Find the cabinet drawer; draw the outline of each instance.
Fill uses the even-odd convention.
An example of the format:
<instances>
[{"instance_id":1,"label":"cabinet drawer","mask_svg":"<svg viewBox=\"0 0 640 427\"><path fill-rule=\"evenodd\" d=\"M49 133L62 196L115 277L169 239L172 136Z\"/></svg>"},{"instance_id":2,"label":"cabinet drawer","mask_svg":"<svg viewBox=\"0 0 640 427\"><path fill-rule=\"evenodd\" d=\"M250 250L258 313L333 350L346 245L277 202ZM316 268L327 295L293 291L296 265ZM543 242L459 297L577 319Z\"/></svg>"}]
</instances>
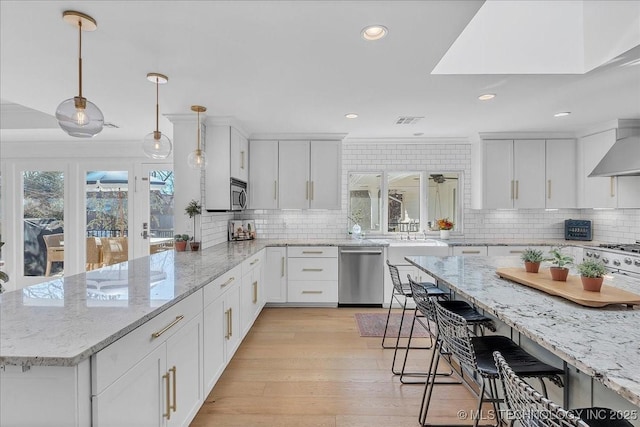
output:
<instances>
[{"instance_id":1,"label":"cabinet drawer","mask_svg":"<svg viewBox=\"0 0 640 427\"><path fill-rule=\"evenodd\" d=\"M338 281L292 281L290 280L288 284L288 302L309 303L338 303Z\"/></svg>"},{"instance_id":2,"label":"cabinet drawer","mask_svg":"<svg viewBox=\"0 0 640 427\"><path fill-rule=\"evenodd\" d=\"M338 266L337 259L331 258L288 258L288 276L289 280L338 280Z\"/></svg>"},{"instance_id":3,"label":"cabinet drawer","mask_svg":"<svg viewBox=\"0 0 640 427\"><path fill-rule=\"evenodd\" d=\"M307 257L320 258L337 258L338 254L338 247L317 247L307 246L309 247L301 246L289 246L288 249L288 258L296 257L307 258Z\"/></svg>"},{"instance_id":4,"label":"cabinet drawer","mask_svg":"<svg viewBox=\"0 0 640 427\"><path fill-rule=\"evenodd\" d=\"M261 251L247 259L241 264L242 270L242 274L243 276L250 272L254 269L261 266L264 262L263 258L264 250Z\"/></svg>"},{"instance_id":5,"label":"cabinet drawer","mask_svg":"<svg viewBox=\"0 0 640 427\"><path fill-rule=\"evenodd\" d=\"M204 302L203 306L206 307L226 290L233 285L239 284L241 282L242 272L241 266L239 265L215 279L204 287Z\"/></svg>"},{"instance_id":6,"label":"cabinet drawer","mask_svg":"<svg viewBox=\"0 0 640 427\"><path fill-rule=\"evenodd\" d=\"M452 255L457 256L487 256L487 246L453 246L452 249Z\"/></svg>"},{"instance_id":7,"label":"cabinet drawer","mask_svg":"<svg viewBox=\"0 0 640 427\"><path fill-rule=\"evenodd\" d=\"M202 311L202 290L199 290L166 310L92 356L92 394L98 394L148 354L155 348L163 343ZM162 333L157 337L152 337L153 333Z\"/></svg>"}]
</instances>

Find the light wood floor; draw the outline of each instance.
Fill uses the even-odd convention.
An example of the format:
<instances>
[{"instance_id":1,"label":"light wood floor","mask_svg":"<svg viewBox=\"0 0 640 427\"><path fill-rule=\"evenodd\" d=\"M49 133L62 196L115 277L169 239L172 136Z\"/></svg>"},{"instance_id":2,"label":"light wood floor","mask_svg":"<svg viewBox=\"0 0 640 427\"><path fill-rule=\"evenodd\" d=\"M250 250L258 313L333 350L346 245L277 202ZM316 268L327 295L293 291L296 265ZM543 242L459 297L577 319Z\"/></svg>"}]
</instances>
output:
<instances>
[{"instance_id":1,"label":"light wood floor","mask_svg":"<svg viewBox=\"0 0 640 427\"><path fill-rule=\"evenodd\" d=\"M424 387L420 385L402 385L390 370L394 350L380 348L381 339L360 337L354 316L358 312L376 311L387 312L382 309L352 308L265 308L193 421L192 427L215 426L325 426L342 427L375 426L393 427L418 426L418 410ZM462 385L435 386L429 422L455 424L468 423L457 416L459 410L472 410L475 406L475 397ZM426 370L431 350L411 350L412 369Z\"/></svg>"}]
</instances>

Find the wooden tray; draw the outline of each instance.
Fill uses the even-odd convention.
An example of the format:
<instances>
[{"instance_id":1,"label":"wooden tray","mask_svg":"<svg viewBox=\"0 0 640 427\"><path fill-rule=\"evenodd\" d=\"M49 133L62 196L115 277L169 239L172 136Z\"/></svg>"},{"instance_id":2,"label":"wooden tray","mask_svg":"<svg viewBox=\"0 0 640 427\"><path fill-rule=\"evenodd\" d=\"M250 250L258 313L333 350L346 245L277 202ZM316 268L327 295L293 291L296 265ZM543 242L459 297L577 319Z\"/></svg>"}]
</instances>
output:
<instances>
[{"instance_id":1,"label":"wooden tray","mask_svg":"<svg viewBox=\"0 0 640 427\"><path fill-rule=\"evenodd\" d=\"M609 286L603 284L600 292L585 291L582 286L580 277L569 275L566 282L556 281L551 280L549 269L542 269L537 273L528 273L522 268L500 268L495 271L501 277L540 290L549 294L562 297L584 306L593 307L601 307L612 304L640 305L640 295Z\"/></svg>"}]
</instances>

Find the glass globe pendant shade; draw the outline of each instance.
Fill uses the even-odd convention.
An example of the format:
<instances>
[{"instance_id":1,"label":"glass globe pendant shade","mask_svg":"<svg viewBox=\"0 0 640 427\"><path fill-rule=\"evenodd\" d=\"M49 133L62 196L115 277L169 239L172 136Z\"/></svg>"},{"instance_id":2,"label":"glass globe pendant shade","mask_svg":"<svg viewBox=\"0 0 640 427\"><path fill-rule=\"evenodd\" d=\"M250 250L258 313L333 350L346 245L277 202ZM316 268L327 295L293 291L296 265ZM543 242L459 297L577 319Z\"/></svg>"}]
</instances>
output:
<instances>
[{"instance_id":1,"label":"glass globe pendant shade","mask_svg":"<svg viewBox=\"0 0 640 427\"><path fill-rule=\"evenodd\" d=\"M58 107L56 111L56 118L61 128L69 135L75 137L90 138L102 131L104 123L104 117L100 109L93 103L82 97L75 97L63 101Z\"/></svg>"},{"instance_id":2,"label":"glass globe pendant shade","mask_svg":"<svg viewBox=\"0 0 640 427\"><path fill-rule=\"evenodd\" d=\"M170 155L172 148L171 140L165 135L158 131L154 131L146 135L143 140L143 150L146 156L153 159L166 159Z\"/></svg>"},{"instance_id":3,"label":"glass globe pendant shade","mask_svg":"<svg viewBox=\"0 0 640 427\"><path fill-rule=\"evenodd\" d=\"M200 149L197 149L190 153L187 160L190 168L197 169L205 169L207 165L207 159L206 155L204 151Z\"/></svg>"}]
</instances>

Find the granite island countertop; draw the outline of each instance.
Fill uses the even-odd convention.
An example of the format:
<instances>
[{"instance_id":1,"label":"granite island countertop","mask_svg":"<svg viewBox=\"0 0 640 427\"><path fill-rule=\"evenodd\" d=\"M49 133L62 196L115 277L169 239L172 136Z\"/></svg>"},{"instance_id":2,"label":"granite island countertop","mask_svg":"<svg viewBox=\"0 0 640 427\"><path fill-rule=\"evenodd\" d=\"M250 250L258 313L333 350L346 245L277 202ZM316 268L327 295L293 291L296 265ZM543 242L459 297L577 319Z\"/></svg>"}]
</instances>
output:
<instances>
[{"instance_id":1,"label":"granite island countertop","mask_svg":"<svg viewBox=\"0 0 640 427\"><path fill-rule=\"evenodd\" d=\"M518 257L435 257L415 256L405 258L411 263L449 286L462 297L491 314L570 364L593 377L634 404L640 406L640 307L631 308L620 305L612 305L601 308L588 308L498 277L495 272L496 268L522 266ZM640 280L620 275L608 275L605 279L605 284L640 294Z\"/></svg>"},{"instance_id":2,"label":"granite island countertop","mask_svg":"<svg viewBox=\"0 0 640 427\"><path fill-rule=\"evenodd\" d=\"M185 298L267 246L385 246L380 243L351 239L289 240L256 239L256 240L222 243L196 253L167 251L80 274L55 278L50 281L0 295L0 365L74 366Z\"/></svg>"}]
</instances>

